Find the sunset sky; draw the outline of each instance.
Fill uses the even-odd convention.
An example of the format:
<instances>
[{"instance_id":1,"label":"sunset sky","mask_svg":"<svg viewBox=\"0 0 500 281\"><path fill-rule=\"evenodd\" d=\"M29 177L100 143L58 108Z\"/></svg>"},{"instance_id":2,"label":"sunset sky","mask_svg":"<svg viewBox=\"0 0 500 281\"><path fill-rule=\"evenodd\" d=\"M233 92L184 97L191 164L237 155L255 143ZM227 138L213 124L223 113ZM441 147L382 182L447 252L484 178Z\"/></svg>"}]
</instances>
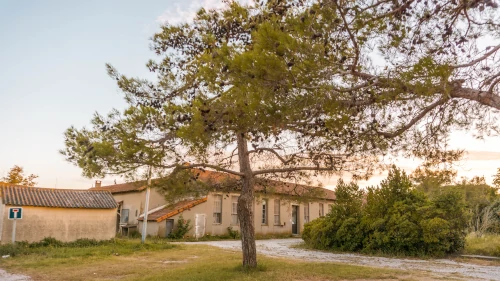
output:
<instances>
[{"instance_id":1,"label":"sunset sky","mask_svg":"<svg viewBox=\"0 0 500 281\"><path fill-rule=\"evenodd\" d=\"M38 185L42 187L73 188L90 188L94 180L81 177L79 169L64 161L58 150L64 147L63 131L73 124L79 128L88 124L94 112L106 113L113 108L123 109L125 103L113 80L107 76L104 65L111 62L119 71L131 76L148 77L149 73L144 64L155 55L149 50L149 39L163 22L177 23L191 19L196 10L203 6L209 8L220 7L222 2L215 0L182 0L142 1L123 0L51 1L0 1L0 8L0 105L0 178L14 165L24 166L26 172L39 174ZM471 132L457 132L452 135L449 147L469 150L468 156L460 163L459 176L484 176L489 183L500 164L500 137L493 137L482 140L473 139ZM417 164L413 159L402 159L396 164L410 172ZM378 183L382 176L375 176L369 181L360 184L364 185ZM327 186L334 184L337 179L324 179L323 184ZM105 179L104 184L111 184L115 178ZM119 177L116 182L124 182Z\"/></svg>"}]
</instances>

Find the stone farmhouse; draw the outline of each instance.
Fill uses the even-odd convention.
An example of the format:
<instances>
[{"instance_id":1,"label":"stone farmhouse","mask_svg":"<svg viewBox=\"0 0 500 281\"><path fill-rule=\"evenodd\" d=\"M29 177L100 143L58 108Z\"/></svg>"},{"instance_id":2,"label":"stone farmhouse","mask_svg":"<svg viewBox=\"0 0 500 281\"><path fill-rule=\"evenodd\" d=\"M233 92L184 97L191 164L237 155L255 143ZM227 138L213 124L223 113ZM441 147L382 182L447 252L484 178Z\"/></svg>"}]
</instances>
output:
<instances>
[{"instance_id":1,"label":"stone farmhouse","mask_svg":"<svg viewBox=\"0 0 500 281\"><path fill-rule=\"evenodd\" d=\"M232 189L227 189L228 182L236 182L236 177L217 172L196 170L197 179L213 187L203 196L195 198L184 198L172 204L166 201L164 196L153 188L151 190L148 218L147 234L152 236L167 237L175 227L181 215L186 220L190 220L193 227L188 235L194 237L200 237L206 234L221 235L228 233L228 227L238 231L239 225L237 214L237 202L239 194L236 187ZM333 191L319 187L309 186L272 180L265 180L257 182L253 207L255 232L259 234L289 234L300 235L305 223L324 215L335 201L335 195ZM109 191L118 203L119 222L116 229L124 234L132 230L142 231L146 186L144 182L137 182L105 186L97 186L91 189Z\"/></svg>"}]
</instances>

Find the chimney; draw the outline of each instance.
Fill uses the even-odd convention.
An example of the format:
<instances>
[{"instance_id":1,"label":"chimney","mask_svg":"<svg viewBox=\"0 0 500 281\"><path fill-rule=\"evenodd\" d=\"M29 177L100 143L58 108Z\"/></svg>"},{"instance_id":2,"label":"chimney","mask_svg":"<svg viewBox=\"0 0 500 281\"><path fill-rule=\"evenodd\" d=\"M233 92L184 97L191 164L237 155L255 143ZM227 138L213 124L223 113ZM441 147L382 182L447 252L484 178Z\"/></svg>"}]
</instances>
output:
<instances>
[{"instance_id":1,"label":"chimney","mask_svg":"<svg viewBox=\"0 0 500 281\"><path fill-rule=\"evenodd\" d=\"M97 188L101 187L101 181L100 180L96 180L95 183L95 187Z\"/></svg>"}]
</instances>

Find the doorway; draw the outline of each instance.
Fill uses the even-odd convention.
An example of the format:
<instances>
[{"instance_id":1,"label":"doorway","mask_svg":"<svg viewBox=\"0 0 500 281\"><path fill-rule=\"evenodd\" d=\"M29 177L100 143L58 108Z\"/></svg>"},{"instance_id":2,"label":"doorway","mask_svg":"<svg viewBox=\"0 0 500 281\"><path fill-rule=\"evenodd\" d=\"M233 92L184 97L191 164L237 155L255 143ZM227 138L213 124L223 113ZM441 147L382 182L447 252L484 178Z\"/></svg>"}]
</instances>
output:
<instances>
[{"instance_id":1,"label":"doorway","mask_svg":"<svg viewBox=\"0 0 500 281\"><path fill-rule=\"evenodd\" d=\"M294 235L298 235L299 233L299 224L298 226L299 220L298 221L299 216L299 206L297 205L292 205L292 234Z\"/></svg>"},{"instance_id":2,"label":"doorway","mask_svg":"<svg viewBox=\"0 0 500 281\"><path fill-rule=\"evenodd\" d=\"M164 236L168 237L172 231L174 226L174 220L172 219L167 219L166 222L166 235Z\"/></svg>"}]
</instances>

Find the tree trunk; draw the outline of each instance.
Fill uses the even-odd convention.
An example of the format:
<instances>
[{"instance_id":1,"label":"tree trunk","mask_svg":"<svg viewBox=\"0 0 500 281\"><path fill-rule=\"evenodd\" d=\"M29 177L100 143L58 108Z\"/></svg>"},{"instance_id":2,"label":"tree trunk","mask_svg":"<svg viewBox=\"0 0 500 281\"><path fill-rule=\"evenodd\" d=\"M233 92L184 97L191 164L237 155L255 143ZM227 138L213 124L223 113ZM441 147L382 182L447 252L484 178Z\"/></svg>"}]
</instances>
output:
<instances>
[{"instance_id":1,"label":"tree trunk","mask_svg":"<svg viewBox=\"0 0 500 281\"><path fill-rule=\"evenodd\" d=\"M252 207L254 195L254 180L250 164L247 143L244 133L238 133L237 138L238 152L240 171L243 175L241 179L242 183L241 193L238 200L238 217L239 219L242 245L243 261L243 267L255 268L257 266L257 262L255 238L254 236L255 232L253 221L253 216Z\"/></svg>"}]
</instances>

